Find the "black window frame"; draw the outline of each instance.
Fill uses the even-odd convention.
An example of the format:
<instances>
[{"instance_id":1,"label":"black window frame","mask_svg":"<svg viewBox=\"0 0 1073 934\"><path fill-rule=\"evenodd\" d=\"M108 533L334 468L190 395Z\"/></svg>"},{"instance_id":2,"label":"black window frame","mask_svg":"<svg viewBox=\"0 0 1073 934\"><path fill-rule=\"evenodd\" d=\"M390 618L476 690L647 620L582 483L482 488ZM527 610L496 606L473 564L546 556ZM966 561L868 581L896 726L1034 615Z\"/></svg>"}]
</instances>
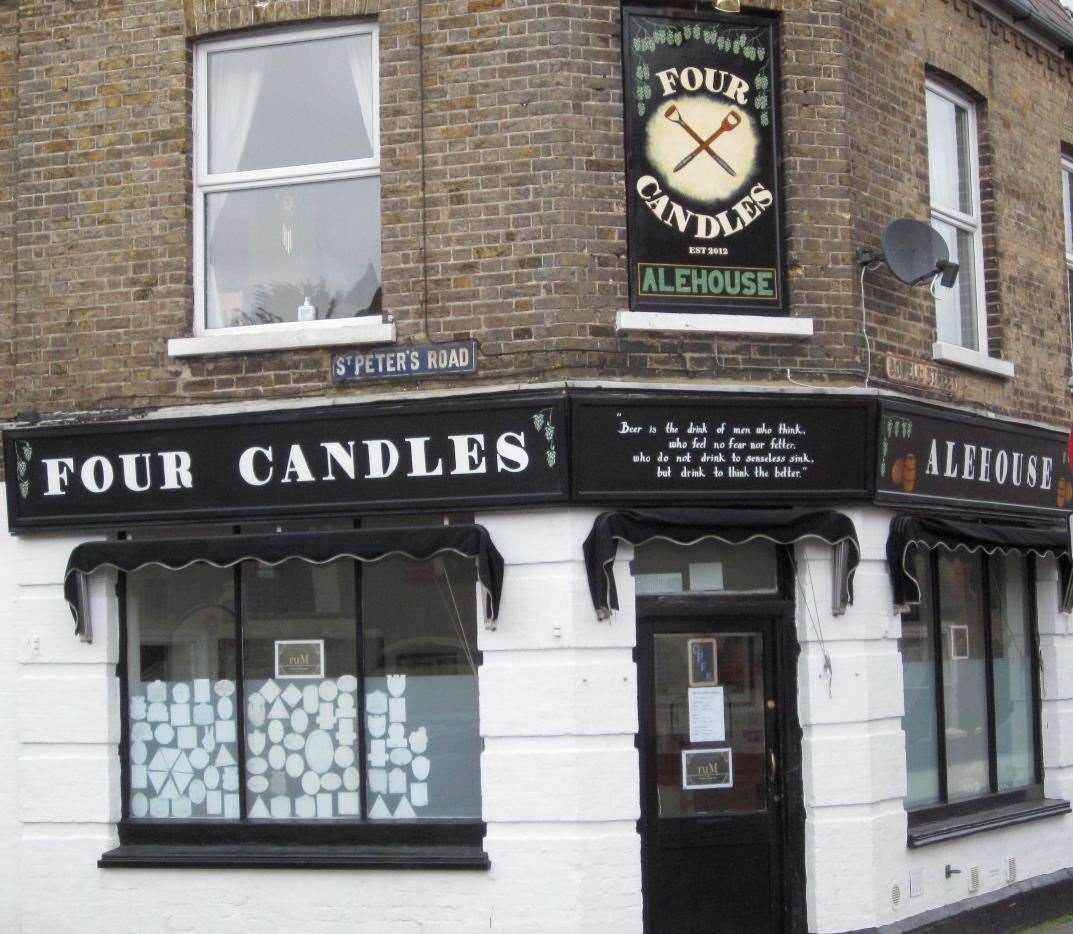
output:
<instances>
[{"instance_id":1,"label":"black window frame","mask_svg":"<svg viewBox=\"0 0 1073 934\"><path fill-rule=\"evenodd\" d=\"M937 766L940 802L917 805L906 803L909 847L917 847L967 835L975 832L1070 812L1069 802L1045 799L1041 706L1041 665L1036 590L1037 585L1036 558L1033 554L1018 555L1025 573L1025 610L1030 639L1034 782L1021 788L998 791L997 731L994 695L993 618L991 579L991 555L981 548L969 556L980 563L983 616L985 633L986 697L988 736L988 793L950 802L948 788L943 661L941 588L938 549L920 549L917 554L928 563L931 604L934 620L931 630L936 713ZM902 615L903 622L919 617L920 608L919 603ZM906 764L908 769L908 740Z\"/></svg>"},{"instance_id":2,"label":"black window frame","mask_svg":"<svg viewBox=\"0 0 1073 934\"><path fill-rule=\"evenodd\" d=\"M242 572L246 562L237 563L231 570L235 597L236 681L237 694L235 706L240 813L237 819L130 818L131 777L128 664L127 573L119 572L116 584L119 630L116 675L119 680L120 720L119 740L121 815L117 825L119 846L103 854L98 861L99 868L136 868L179 866L194 868L257 868L490 869L490 861L482 846L487 827L482 818L433 818L414 820L372 820L368 819L364 666L364 625L362 595L362 562L351 559L354 567L356 659L358 675L358 745L361 776L359 816L326 820L252 820L247 816L246 781L245 700L243 686ZM484 658L474 646L474 660L479 670ZM239 535L242 526L234 525L230 533ZM361 527L361 520L352 520L355 528Z\"/></svg>"}]
</instances>

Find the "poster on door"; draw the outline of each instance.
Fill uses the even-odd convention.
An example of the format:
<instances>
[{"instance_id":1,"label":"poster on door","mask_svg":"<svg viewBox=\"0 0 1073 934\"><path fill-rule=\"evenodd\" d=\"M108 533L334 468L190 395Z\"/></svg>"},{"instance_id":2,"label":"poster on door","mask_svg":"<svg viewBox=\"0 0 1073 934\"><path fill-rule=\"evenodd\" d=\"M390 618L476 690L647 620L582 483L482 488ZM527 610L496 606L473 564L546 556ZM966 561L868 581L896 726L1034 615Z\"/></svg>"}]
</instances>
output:
<instances>
[{"instance_id":1,"label":"poster on door","mask_svg":"<svg viewBox=\"0 0 1073 934\"><path fill-rule=\"evenodd\" d=\"M778 90L774 20L744 16L727 17L635 8L624 11L624 31L629 271L632 310L641 311L779 314L785 311L781 248L778 161Z\"/></svg>"}]
</instances>

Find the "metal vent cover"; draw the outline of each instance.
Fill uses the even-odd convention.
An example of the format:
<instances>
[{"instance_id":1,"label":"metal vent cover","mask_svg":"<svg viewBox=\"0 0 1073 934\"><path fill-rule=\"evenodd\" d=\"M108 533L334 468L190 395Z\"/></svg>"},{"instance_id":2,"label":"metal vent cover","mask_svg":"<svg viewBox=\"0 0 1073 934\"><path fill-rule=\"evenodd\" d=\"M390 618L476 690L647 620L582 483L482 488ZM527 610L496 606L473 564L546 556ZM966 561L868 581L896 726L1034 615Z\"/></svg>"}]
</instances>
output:
<instances>
[{"instance_id":1,"label":"metal vent cover","mask_svg":"<svg viewBox=\"0 0 1073 934\"><path fill-rule=\"evenodd\" d=\"M897 909L902 901L902 891L901 887L897 882L891 885L890 896L891 903L893 908Z\"/></svg>"},{"instance_id":2,"label":"metal vent cover","mask_svg":"<svg viewBox=\"0 0 1073 934\"><path fill-rule=\"evenodd\" d=\"M1017 861L1015 857L1010 857L1007 861L1007 873L1006 875L1007 883L1012 883L1017 881L1018 876Z\"/></svg>"},{"instance_id":3,"label":"metal vent cover","mask_svg":"<svg viewBox=\"0 0 1073 934\"><path fill-rule=\"evenodd\" d=\"M978 866L974 866L969 868L968 892L973 893L978 891L980 887L980 871Z\"/></svg>"}]
</instances>

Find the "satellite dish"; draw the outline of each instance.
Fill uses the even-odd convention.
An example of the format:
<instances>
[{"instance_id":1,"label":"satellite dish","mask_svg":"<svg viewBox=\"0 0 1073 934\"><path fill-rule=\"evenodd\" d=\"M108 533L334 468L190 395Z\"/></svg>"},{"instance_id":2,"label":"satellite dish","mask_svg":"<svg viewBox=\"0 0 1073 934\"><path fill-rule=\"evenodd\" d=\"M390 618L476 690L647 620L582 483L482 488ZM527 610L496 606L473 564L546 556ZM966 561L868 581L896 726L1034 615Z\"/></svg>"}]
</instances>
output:
<instances>
[{"instance_id":1,"label":"satellite dish","mask_svg":"<svg viewBox=\"0 0 1073 934\"><path fill-rule=\"evenodd\" d=\"M883 258L894 275L903 283L915 285L941 275L941 284L951 288L955 283L959 266L950 262L948 246L942 236L928 224L907 217L890 222L881 238Z\"/></svg>"}]
</instances>

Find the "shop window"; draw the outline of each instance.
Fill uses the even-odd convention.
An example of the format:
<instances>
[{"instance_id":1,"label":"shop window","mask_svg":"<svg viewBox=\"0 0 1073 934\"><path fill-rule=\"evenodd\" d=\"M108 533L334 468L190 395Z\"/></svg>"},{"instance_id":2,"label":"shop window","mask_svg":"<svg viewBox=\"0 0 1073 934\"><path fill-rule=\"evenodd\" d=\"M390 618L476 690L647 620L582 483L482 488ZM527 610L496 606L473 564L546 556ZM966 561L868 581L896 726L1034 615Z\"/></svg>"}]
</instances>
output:
<instances>
[{"instance_id":1,"label":"shop window","mask_svg":"<svg viewBox=\"0 0 1073 934\"><path fill-rule=\"evenodd\" d=\"M1034 577L1030 565L1021 556L941 551L917 553L913 571L920 584L921 602L903 618L900 645L903 663L904 718L908 779L906 803L911 812L960 803L994 804L997 796L1029 798L1040 796L1038 690L1038 674L1034 612Z\"/></svg>"},{"instance_id":2,"label":"shop window","mask_svg":"<svg viewBox=\"0 0 1073 934\"><path fill-rule=\"evenodd\" d=\"M334 825L333 843L363 842L362 829L386 824L447 825L481 820L476 629L479 607L473 562L447 553L423 562L395 556L365 565L346 558L318 566L296 558L273 567L251 561L226 569L197 564L179 572L146 566L125 579L126 755L125 824L146 827L198 822L197 842L205 842L205 826L216 823L229 832L299 823ZM353 836L338 836L339 826L354 828ZM164 830L170 842L190 842ZM317 842L303 829L302 841ZM241 532L266 531L252 525Z\"/></svg>"},{"instance_id":3,"label":"shop window","mask_svg":"<svg viewBox=\"0 0 1073 934\"><path fill-rule=\"evenodd\" d=\"M195 335L239 328L269 328L293 321L314 326L356 318L380 319L381 299L378 35L376 24L368 23L276 33L200 43L195 54L195 171L194 204L196 305Z\"/></svg>"},{"instance_id":4,"label":"shop window","mask_svg":"<svg viewBox=\"0 0 1073 934\"><path fill-rule=\"evenodd\" d=\"M983 250L976 104L947 87L929 81L926 93L930 203L931 225L942 235L949 249L951 260L961 266L954 288L935 289L938 342L984 355L988 353L986 313L983 285Z\"/></svg>"}]
</instances>

